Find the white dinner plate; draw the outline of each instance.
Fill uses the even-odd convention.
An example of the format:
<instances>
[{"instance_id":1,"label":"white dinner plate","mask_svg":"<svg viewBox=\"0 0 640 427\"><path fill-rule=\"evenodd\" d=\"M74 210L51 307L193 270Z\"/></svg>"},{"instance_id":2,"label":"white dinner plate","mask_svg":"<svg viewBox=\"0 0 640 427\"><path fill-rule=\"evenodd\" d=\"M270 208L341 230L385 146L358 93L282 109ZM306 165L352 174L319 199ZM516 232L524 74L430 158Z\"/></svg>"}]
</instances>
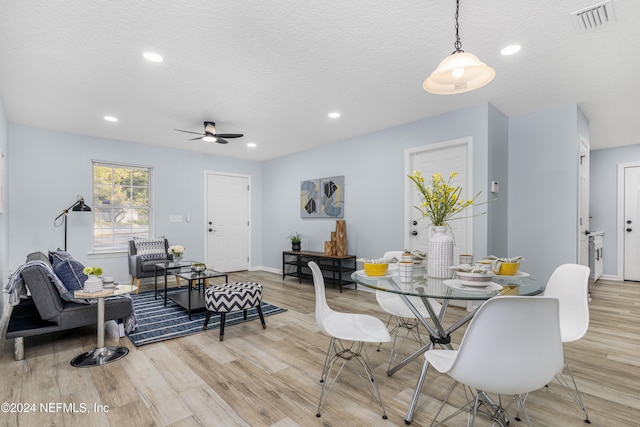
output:
<instances>
[{"instance_id":1,"label":"white dinner plate","mask_svg":"<svg viewBox=\"0 0 640 427\"><path fill-rule=\"evenodd\" d=\"M453 279L451 280L445 280L444 283L448 286L455 289L467 291L496 291L504 289L502 286L498 284L493 282L489 282L487 286L482 287L478 286L466 286L461 284L458 280Z\"/></svg>"},{"instance_id":2,"label":"white dinner plate","mask_svg":"<svg viewBox=\"0 0 640 427\"><path fill-rule=\"evenodd\" d=\"M379 276L370 276L365 273L364 270L357 270L356 273L357 274L364 277L373 278L389 278L392 276L389 274L387 274Z\"/></svg>"},{"instance_id":3,"label":"white dinner plate","mask_svg":"<svg viewBox=\"0 0 640 427\"><path fill-rule=\"evenodd\" d=\"M512 275L502 275L496 274L496 276L503 277L511 277L518 278L529 277L530 275L531 274L522 271L518 271L516 274Z\"/></svg>"}]
</instances>

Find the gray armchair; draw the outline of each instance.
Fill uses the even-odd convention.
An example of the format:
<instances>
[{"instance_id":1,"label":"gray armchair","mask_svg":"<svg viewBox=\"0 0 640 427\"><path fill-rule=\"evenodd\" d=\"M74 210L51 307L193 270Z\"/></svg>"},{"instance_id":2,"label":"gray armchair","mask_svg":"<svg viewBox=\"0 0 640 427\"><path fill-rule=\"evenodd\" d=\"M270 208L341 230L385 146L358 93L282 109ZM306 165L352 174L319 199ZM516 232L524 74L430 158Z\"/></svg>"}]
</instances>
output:
<instances>
[{"instance_id":1,"label":"gray armchair","mask_svg":"<svg viewBox=\"0 0 640 427\"><path fill-rule=\"evenodd\" d=\"M143 256L139 255L134 240L129 240L129 255L128 257L129 273L131 277L131 285L133 286L135 279L136 283L136 293L139 293L141 278L155 277L156 269L154 265L156 263L172 259L172 256L168 254L168 249L169 245L167 239L164 239L164 257L145 261L141 260Z\"/></svg>"}]
</instances>

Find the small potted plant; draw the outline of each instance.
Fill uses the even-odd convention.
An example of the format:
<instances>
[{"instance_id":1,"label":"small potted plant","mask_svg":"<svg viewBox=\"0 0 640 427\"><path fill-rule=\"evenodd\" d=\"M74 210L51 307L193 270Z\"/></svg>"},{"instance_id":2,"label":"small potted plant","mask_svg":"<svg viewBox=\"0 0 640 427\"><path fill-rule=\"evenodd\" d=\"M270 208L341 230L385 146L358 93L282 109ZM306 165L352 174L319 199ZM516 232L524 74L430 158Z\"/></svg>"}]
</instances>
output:
<instances>
[{"instance_id":1,"label":"small potted plant","mask_svg":"<svg viewBox=\"0 0 640 427\"><path fill-rule=\"evenodd\" d=\"M83 290L86 292L98 292L103 290L103 279L100 277L103 273L103 268L87 266L83 268L83 273L88 276L83 285Z\"/></svg>"},{"instance_id":2,"label":"small potted plant","mask_svg":"<svg viewBox=\"0 0 640 427\"><path fill-rule=\"evenodd\" d=\"M301 240L303 235L301 233L295 232L291 234L287 237L291 240L292 247L292 251L300 251L301 249Z\"/></svg>"}]
</instances>

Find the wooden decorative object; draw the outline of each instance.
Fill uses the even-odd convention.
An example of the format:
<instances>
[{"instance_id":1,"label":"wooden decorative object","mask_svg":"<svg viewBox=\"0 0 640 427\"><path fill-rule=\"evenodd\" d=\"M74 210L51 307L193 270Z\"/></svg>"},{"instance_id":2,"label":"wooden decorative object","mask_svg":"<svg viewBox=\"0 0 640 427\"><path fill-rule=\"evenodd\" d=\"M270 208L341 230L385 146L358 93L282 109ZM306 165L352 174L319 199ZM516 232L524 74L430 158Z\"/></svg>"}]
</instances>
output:
<instances>
[{"instance_id":1,"label":"wooden decorative object","mask_svg":"<svg viewBox=\"0 0 640 427\"><path fill-rule=\"evenodd\" d=\"M336 220L336 255L341 256L347 256L347 247L346 224L346 220Z\"/></svg>"},{"instance_id":2,"label":"wooden decorative object","mask_svg":"<svg viewBox=\"0 0 640 427\"><path fill-rule=\"evenodd\" d=\"M332 255L336 255L337 253L337 234L334 230L334 232L331 232L332 254Z\"/></svg>"},{"instance_id":3,"label":"wooden decorative object","mask_svg":"<svg viewBox=\"0 0 640 427\"><path fill-rule=\"evenodd\" d=\"M332 255L332 248L331 241L325 241L324 244L324 248L325 255L330 256Z\"/></svg>"}]
</instances>

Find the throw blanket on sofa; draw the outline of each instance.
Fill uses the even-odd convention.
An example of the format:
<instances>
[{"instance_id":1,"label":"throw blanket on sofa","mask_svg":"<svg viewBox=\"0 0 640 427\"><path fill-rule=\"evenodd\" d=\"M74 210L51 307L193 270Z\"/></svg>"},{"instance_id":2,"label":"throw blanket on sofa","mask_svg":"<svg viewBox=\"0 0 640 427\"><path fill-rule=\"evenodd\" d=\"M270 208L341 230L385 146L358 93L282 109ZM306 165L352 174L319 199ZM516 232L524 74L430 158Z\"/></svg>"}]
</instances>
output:
<instances>
[{"instance_id":1,"label":"throw blanket on sofa","mask_svg":"<svg viewBox=\"0 0 640 427\"><path fill-rule=\"evenodd\" d=\"M14 272L5 288L5 292L9 294L9 305L14 306L19 305L21 297L26 297L27 294L21 272L25 269L33 266L42 267L52 282L61 293L61 298L68 301L85 304L96 304L98 299L81 299L73 297L73 292L69 292L54 272L51 266L46 262L38 260L29 261L22 265ZM128 294L107 298L124 298L129 299L131 306L131 315L125 319L125 330L128 334L135 329L137 322L132 298Z\"/></svg>"},{"instance_id":2,"label":"throw blanket on sofa","mask_svg":"<svg viewBox=\"0 0 640 427\"><path fill-rule=\"evenodd\" d=\"M18 268L11 277L5 288L5 292L9 294L9 304L12 306L19 305L21 297L26 297L27 295L21 273L26 268L34 266L42 267L59 291L66 292L66 288L55 274L49 264L43 261L37 260L27 262L19 267Z\"/></svg>"}]
</instances>

